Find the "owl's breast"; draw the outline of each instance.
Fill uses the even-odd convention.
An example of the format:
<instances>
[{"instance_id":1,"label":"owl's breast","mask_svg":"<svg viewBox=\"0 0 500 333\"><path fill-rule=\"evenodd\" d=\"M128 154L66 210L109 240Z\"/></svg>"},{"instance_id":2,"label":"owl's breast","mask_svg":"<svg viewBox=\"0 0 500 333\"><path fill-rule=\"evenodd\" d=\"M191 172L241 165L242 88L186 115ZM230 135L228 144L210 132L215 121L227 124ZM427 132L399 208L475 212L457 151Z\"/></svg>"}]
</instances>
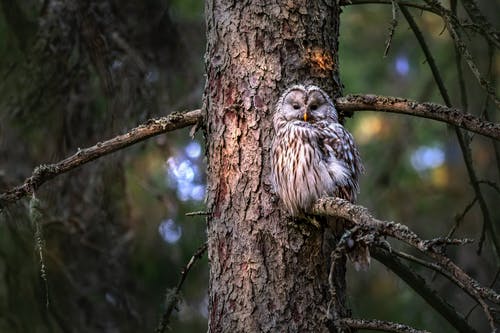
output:
<instances>
[{"instance_id":1,"label":"owl's breast","mask_svg":"<svg viewBox=\"0 0 500 333\"><path fill-rule=\"evenodd\" d=\"M273 143L272 156L273 165L272 169L273 173L273 182L276 192L280 197L287 208L293 215L299 215L303 212L309 209L313 202L323 196L333 194L336 186L335 179L331 173L331 161L324 156L324 151L320 148L319 136L316 129L311 126L300 124L288 124L288 128L278 132Z\"/></svg>"}]
</instances>

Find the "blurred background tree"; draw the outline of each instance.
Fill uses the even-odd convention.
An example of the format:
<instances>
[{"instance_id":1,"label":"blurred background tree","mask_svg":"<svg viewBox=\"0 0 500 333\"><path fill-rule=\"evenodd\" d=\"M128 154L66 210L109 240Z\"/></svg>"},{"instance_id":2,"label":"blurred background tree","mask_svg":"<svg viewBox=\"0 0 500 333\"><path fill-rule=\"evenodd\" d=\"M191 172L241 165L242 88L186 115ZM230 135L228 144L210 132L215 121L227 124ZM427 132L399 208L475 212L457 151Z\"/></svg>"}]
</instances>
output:
<instances>
[{"instance_id":1,"label":"blurred background tree","mask_svg":"<svg viewBox=\"0 0 500 333\"><path fill-rule=\"evenodd\" d=\"M133 332L154 330L163 312L166 290L176 285L182 268L205 239L205 225L202 216L185 217L185 213L203 209L205 183L202 137L190 138L186 129L143 143L56 178L37 193L42 202L43 250L48 278L44 282L26 200L0 212L0 332ZM8 189L22 182L37 165L58 161L82 148L120 133L153 116L200 107L204 82L203 54L205 47L203 0L102 1L49 0L1 1L0 9L0 189ZM447 234L458 223L454 236L480 238L483 226L481 211L477 202L464 214L466 208L475 198L454 132L442 123L412 117L371 112L358 114L346 122L359 144L367 172L362 180L360 202L377 216L407 224L425 239ZM367 93L405 97L444 104L415 36L401 15L387 57L383 57L392 15L390 4L346 5L341 16L340 71L345 93ZM348 302L355 316L392 320L438 332L450 332L454 329L390 271L375 262L368 273L349 272L348 279ZM453 43L438 15L413 9L412 13L435 58L454 106L463 106ZM208 269L205 257L193 268L182 291L183 300L170 325L174 332L201 332L206 330ZM499 162L491 141L477 135L469 137L473 163L480 180L489 181L480 185L494 223L499 226ZM483 284L498 290L498 261L487 241L478 255L478 242L467 247L449 248L448 254ZM482 73L495 83L499 70L498 51L472 31L464 37ZM464 64L468 112L498 121L498 112ZM417 266L414 267L462 313L467 314L475 303L445 279ZM477 1L489 21L498 24L499 3L495 1ZM480 332L488 329L483 316L477 309L470 312L470 320ZM458 6L459 17L467 17L462 7Z\"/></svg>"}]
</instances>

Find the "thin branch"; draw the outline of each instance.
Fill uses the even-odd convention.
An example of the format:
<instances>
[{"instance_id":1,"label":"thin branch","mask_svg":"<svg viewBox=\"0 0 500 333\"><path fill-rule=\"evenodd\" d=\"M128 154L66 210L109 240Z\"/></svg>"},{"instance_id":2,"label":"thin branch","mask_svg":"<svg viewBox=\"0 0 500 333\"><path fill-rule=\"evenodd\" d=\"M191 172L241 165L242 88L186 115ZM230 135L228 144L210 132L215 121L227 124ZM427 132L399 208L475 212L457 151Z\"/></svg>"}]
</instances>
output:
<instances>
[{"instance_id":1,"label":"thin branch","mask_svg":"<svg viewBox=\"0 0 500 333\"><path fill-rule=\"evenodd\" d=\"M442 267L441 266L436 264L419 258L404 252L396 251L398 250L392 250L391 248L391 253L393 253L399 257L418 264L421 265L438 273L450 280L451 282L456 283L456 281L452 275Z\"/></svg>"},{"instance_id":2,"label":"thin branch","mask_svg":"<svg viewBox=\"0 0 500 333\"><path fill-rule=\"evenodd\" d=\"M213 215L209 212L205 211L193 211L195 212L191 212L185 213L185 216L208 216Z\"/></svg>"},{"instance_id":3,"label":"thin branch","mask_svg":"<svg viewBox=\"0 0 500 333\"><path fill-rule=\"evenodd\" d=\"M479 9L475 0L461 0L463 6L469 16L473 22L477 25L479 29L490 43L492 43L498 48L500 48L500 36L499 34L492 25L482 13Z\"/></svg>"},{"instance_id":4,"label":"thin branch","mask_svg":"<svg viewBox=\"0 0 500 333\"><path fill-rule=\"evenodd\" d=\"M439 14L442 18L449 33L456 45L460 52L463 56L471 71L476 78L481 87L483 87L490 97L495 103L497 107L500 107L500 100L496 96L494 87L480 74L479 70L475 64L473 59L467 47L460 37L456 29L458 25L454 16L449 10L445 8L436 0L424 0L427 4L435 9Z\"/></svg>"},{"instance_id":5,"label":"thin branch","mask_svg":"<svg viewBox=\"0 0 500 333\"><path fill-rule=\"evenodd\" d=\"M477 181L477 177L473 165L469 147L464 134L458 127L463 127L456 124L451 124L455 126L455 131L462 153L470 181L480 206L483 217L483 224L487 226L490 231L494 250L498 257L500 253L500 245L497 238L487 205ZM418 41L428 63L441 95L448 108L452 106L451 100L445 87L438 68L435 63L434 59L420 30L416 24L408 10L404 6L400 6L400 8L414 34ZM463 107L466 107L467 102L463 99L464 103ZM500 136L500 131L497 127L496 131ZM462 110L465 115L466 110ZM452 13L448 14L454 17Z\"/></svg>"},{"instance_id":6,"label":"thin branch","mask_svg":"<svg viewBox=\"0 0 500 333\"><path fill-rule=\"evenodd\" d=\"M395 33L396 28L398 24L397 15L397 11L396 0L391 0L392 4L392 19L389 28L389 33L386 42L386 46L384 52L384 56L385 58L388 54L389 50L392 43L393 37Z\"/></svg>"},{"instance_id":7,"label":"thin branch","mask_svg":"<svg viewBox=\"0 0 500 333\"><path fill-rule=\"evenodd\" d=\"M36 168L31 177L27 178L23 184L8 191L0 195L0 210L9 203L14 202L27 195L31 194L38 188L47 181L55 177L96 159L157 135L196 124L201 119L201 109L181 113L176 112L164 117L148 121L148 122L133 129L129 132L106 141L98 143L91 147L83 149L79 149L77 153L55 164L41 165Z\"/></svg>"},{"instance_id":8,"label":"thin branch","mask_svg":"<svg viewBox=\"0 0 500 333\"><path fill-rule=\"evenodd\" d=\"M495 50L492 44L490 42L488 45L488 55L489 59L488 64L488 76L491 81L495 83L496 82L495 75L493 69L495 66ZM500 176L500 146L497 141L491 139L491 143L495 154L497 170L498 176ZM486 93L485 100L482 115L484 115L484 119L488 121L490 120L490 116L488 111L489 105L489 97Z\"/></svg>"},{"instance_id":9,"label":"thin branch","mask_svg":"<svg viewBox=\"0 0 500 333\"><path fill-rule=\"evenodd\" d=\"M359 5L372 4L392 4L392 0L341 0L340 3L341 6ZM439 15L439 13L433 8L429 6L423 5L424 4L408 1L396 1L400 4L409 7L411 7L431 12L437 15Z\"/></svg>"},{"instance_id":10,"label":"thin branch","mask_svg":"<svg viewBox=\"0 0 500 333\"><path fill-rule=\"evenodd\" d=\"M477 182L480 184L484 184L487 185L493 189L499 194L500 194L500 187L495 182L486 180L482 180Z\"/></svg>"},{"instance_id":11,"label":"thin branch","mask_svg":"<svg viewBox=\"0 0 500 333\"><path fill-rule=\"evenodd\" d=\"M409 267L404 264L398 259L391 254L395 251L387 251L378 247L372 247L370 251L373 257L387 267L406 283L454 327L459 333L470 333L475 331L468 323L466 319L460 314L445 300L438 295L436 291L432 289L421 276L417 274Z\"/></svg>"},{"instance_id":12,"label":"thin branch","mask_svg":"<svg viewBox=\"0 0 500 333\"><path fill-rule=\"evenodd\" d=\"M424 330L419 330L403 324L395 323L387 321L377 320L372 320L349 318L338 319L335 323L338 327L344 328L361 329L368 329L372 330L381 331L401 333L430 333Z\"/></svg>"},{"instance_id":13,"label":"thin branch","mask_svg":"<svg viewBox=\"0 0 500 333\"><path fill-rule=\"evenodd\" d=\"M412 30L422 50L433 75L433 77L437 85L443 99L445 103L448 107L451 107L451 101L438 69L433 56L427 44L423 35L418 26L411 15L408 9L404 6L400 5L400 9L404 16L408 24Z\"/></svg>"},{"instance_id":14,"label":"thin branch","mask_svg":"<svg viewBox=\"0 0 500 333\"><path fill-rule=\"evenodd\" d=\"M485 19L483 14L479 10L474 0L462 0L463 5L471 19L474 23L470 24L464 23L460 23L456 17L451 18L454 23L458 26L471 29L476 32L480 33L490 42L498 48L500 47L500 38L499 34L489 22ZM397 3L406 7L419 9L436 15L441 16L441 12L436 8L419 3L410 1L400 1ZM379 4L388 5L392 4L392 0L340 0L340 6L362 5L371 4Z\"/></svg>"},{"instance_id":15,"label":"thin branch","mask_svg":"<svg viewBox=\"0 0 500 333\"><path fill-rule=\"evenodd\" d=\"M500 272L500 268L498 268L496 273L493 278L492 281L489 286L491 288L493 287L496 281L499 276ZM476 303L468 312L465 317L466 318L468 318L472 313L477 306L478 304Z\"/></svg>"},{"instance_id":16,"label":"thin branch","mask_svg":"<svg viewBox=\"0 0 500 333\"><path fill-rule=\"evenodd\" d=\"M419 103L415 101L407 99L395 97L371 95L349 95L335 99L335 104L338 110L344 112L361 111L368 110L404 114L436 120L464 128L465 129L500 141L500 123L495 123L483 120L471 114L461 112L460 110L433 103Z\"/></svg>"},{"instance_id":17,"label":"thin branch","mask_svg":"<svg viewBox=\"0 0 500 333\"><path fill-rule=\"evenodd\" d=\"M457 279L449 272L441 266L435 263L424 260L411 255L410 254L394 250L390 251L399 257L416 263L434 271L435 273L439 273L458 286L458 287L463 289L461 281ZM474 299L476 297L470 293L467 289L463 290L471 297Z\"/></svg>"},{"instance_id":18,"label":"thin branch","mask_svg":"<svg viewBox=\"0 0 500 333\"><path fill-rule=\"evenodd\" d=\"M452 238L455 232L458 228L461 222L462 222L466 215L469 211L474 205L477 201L477 197L474 197L474 198L465 208L461 214L457 214L454 219L455 221L454 225L452 227L448 233L446 237L447 238ZM436 278L437 272L434 272L433 276L432 276L431 280L433 280ZM443 249L443 253L445 253L446 249Z\"/></svg>"},{"instance_id":19,"label":"thin branch","mask_svg":"<svg viewBox=\"0 0 500 333\"><path fill-rule=\"evenodd\" d=\"M338 327L335 323L338 319L343 317L342 315L344 312L340 301L337 292L337 286L335 277L337 265L339 262L341 266L345 263L346 243L346 238L342 237L339 241L334 250L331 252L330 259L331 260L328 278L330 296L330 300L326 311L326 317L331 324L334 324L329 327L330 332L334 332L338 331Z\"/></svg>"},{"instance_id":20,"label":"thin branch","mask_svg":"<svg viewBox=\"0 0 500 333\"><path fill-rule=\"evenodd\" d=\"M166 308L158 327L156 331L158 333L163 333L166 329L170 319L171 314L176 307L179 301L180 296L179 294L183 284L190 270L194 264L198 261L208 248L208 243L206 242L201 246L200 246L190 259L188 263L183 269L181 273L181 277L175 289L171 292L167 292L166 298Z\"/></svg>"}]
</instances>

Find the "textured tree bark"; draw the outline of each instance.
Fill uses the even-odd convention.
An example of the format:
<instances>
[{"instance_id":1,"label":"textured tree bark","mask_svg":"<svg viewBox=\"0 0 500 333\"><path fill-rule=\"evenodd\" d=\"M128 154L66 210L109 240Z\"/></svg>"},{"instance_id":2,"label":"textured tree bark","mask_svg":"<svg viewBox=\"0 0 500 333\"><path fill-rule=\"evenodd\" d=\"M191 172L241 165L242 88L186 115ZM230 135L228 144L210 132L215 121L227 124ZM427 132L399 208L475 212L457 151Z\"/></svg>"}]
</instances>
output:
<instances>
[{"instance_id":1,"label":"textured tree bark","mask_svg":"<svg viewBox=\"0 0 500 333\"><path fill-rule=\"evenodd\" d=\"M336 1L244 1L210 0L206 6L207 38L206 67L207 79L204 102L208 167L208 210L212 213L208 220L208 234L210 269L209 296L209 332L326 332L330 324L326 319L326 308L330 299L328 288L328 253L324 247L324 231L307 226L297 229L295 221L290 221L271 191L269 180L269 149L272 136L271 117L279 94L289 85L300 82L316 83L336 98L340 93L337 62L339 10ZM343 262L335 273L338 303L343 306L345 292L345 266Z\"/></svg>"}]
</instances>

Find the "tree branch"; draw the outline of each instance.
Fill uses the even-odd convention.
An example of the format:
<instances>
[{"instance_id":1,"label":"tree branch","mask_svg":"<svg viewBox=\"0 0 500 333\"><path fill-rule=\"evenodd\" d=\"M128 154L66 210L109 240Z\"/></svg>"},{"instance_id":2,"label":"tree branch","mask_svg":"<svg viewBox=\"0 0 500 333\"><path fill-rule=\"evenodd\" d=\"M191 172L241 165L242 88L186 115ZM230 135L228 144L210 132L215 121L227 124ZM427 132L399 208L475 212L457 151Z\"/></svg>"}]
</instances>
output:
<instances>
[{"instance_id":1,"label":"tree branch","mask_svg":"<svg viewBox=\"0 0 500 333\"><path fill-rule=\"evenodd\" d=\"M411 115L436 120L464 128L465 129L500 141L500 124L483 120L469 113L464 113L457 109L443 106L443 105L431 103L420 103L407 99L397 97L393 97L372 95L349 95L335 99L335 103L337 108L342 112L370 110Z\"/></svg>"},{"instance_id":2,"label":"tree branch","mask_svg":"<svg viewBox=\"0 0 500 333\"><path fill-rule=\"evenodd\" d=\"M341 0L340 3L341 6L359 5L374 4L392 4L392 0ZM433 8L429 6L423 5L424 4L408 1L398 0L397 2L402 5L410 7L417 8L422 10L431 12L437 15L439 15L439 13Z\"/></svg>"},{"instance_id":3,"label":"tree branch","mask_svg":"<svg viewBox=\"0 0 500 333\"><path fill-rule=\"evenodd\" d=\"M499 34L485 16L481 12L475 0L461 0L462 4L467 13L471 19L478 27L488 41L494 44L496 48L500 48L500 36Z\"/></svg>"},{"instance_id":4,"label":"tree branch","mask_svg":"<svg viewBox=\"0 0 500 333\"><path fill-rule=\"evenodd\" d=\"M377 247L372 247L371 252L372 256L392 271L404 281L416 292L431 306L439 313L460 333L472 333L476 332L467 322L465 318L460 314L448 303L436 293L436 291L431 289L424 279L419 275L415 273L412 269L404 264L392 254L394 251L390 252L384 249Z\"/></svg>"},{"instance_id":5,"label":"tree branch","mask_svg":"<svg viewBox=\"0 0 500 333\"><path fill-rule=\"evenodd\" d=\"M77 153L55 164L41 165L36 168L31 177L27 178L23 184L12 189L0 195L0 210L9 203L14 202L27 195L32 193L43 184L47 181L61 174L69 171L98 158L152 137L166 132L194 125L201 119L201 109L191 111L182 113L175 112L165 117L149 120L146 124L138 126L127 133L118 136L85 149L79 149Z\"/></svg>"},{"instance_id":6,"label":"tree branch","mask_svg":"<svg viewBox=\"0 0 500 333\"><path fill-rule=\"evenodd\" d=\"M489 307L484 300L487 300L500 305L500 295L493 290L482 286L448 258L441 253L442 245L453 244L457 245L469 243L471 240L455 240L443 238L439 238L431 240L424 240L420 238L406 226L397 223L378 220L371 215L365 207L355 205L346 200L338 198L322 198L317 201L310 210L311 213L317 215L339 217L351 222L357 229L362 231L366 235L371 235L371 238L375 240L385 236L393 237L415 248L435 260L437 265L441 266L445 270L449 272L458 286L476 300L481 306L487 318L491 328L495 328L494 320ZM370 238L365 237L365 241Z\"/></svg>"},{"instance_id":7,"label":"tree branch","mask_svg":"<svg viewBox=\"0 0 500 333\"><path fill-rule=\"evenodd\" d=\"M424 0L427 4L437 11L442 18L448 31L450 35L454 41L456 46L460 51L464 59L468 65L472 73L477 80L480 86L486 91L497 107L500 107L500 100L496 96L494 87L487 80L483 78L473 59L471 54L468 49L466 45L462 40L459 34L456 29L459 25L456 18L451 11L445 8L441 5L439 1L435 0Z\"/></svg>"},{"instance_id":8,"label":"tree branch","mask_svg":"<svg viewBox=\"0 0 500 333\"><path fill-rule=\"evenodd\" d=\"M343 318L335 321L335 324L339 327L343 328L364 329L368 329L372 330L381 331L401 333L430 333L424 330L419 330L406 325L402 324L379 320L372 320L349 318Z\"/></svg>"},{"instance_id":9,"label":"tree branch","mask_svg":"<svg viewBox=\"0 0 500 333\"><path fill-rule=\"evenodd\" d=\"M183 269L181 273L181 277L175 289L171 292L168 291L166 297L166 308L158 327L156 331L158 333L164 333L168 325L171 315L173 311L176 307L179 301L179 297L180 291L185 280L188 274L192 267L202 256L206 251L208 247L208 243L206 242L201 245L193 255L186 266Z\"/></svg>"},{"instance_id":10,"label":"tree branch","mask_svg":"<svg viewBox=\"0 0 500 333\"><path fill-rule=\"evenodd\" d=\"M473 188L480 206L483 217L483 224L488 227L492 241L494 251L498 258L499 251L499 245L494 227L491 221L490 214L480 188L477 182L477 177L473 165L469 144L466 135L455 124L454 128L457 138L464 160L471 184ZM420 30L409 12L404 6L400 6L400 8L421 47L431 71L440 93L447 107L452 107L451 99L445 87L438 68L423 36ZM465 113L467 108L465 85L460 64L460 55L456 45L455 50L458 58L457 63L459 80L459 84L461 92L462 102L462 113ZM449 14L455 17L453 12ZM482 236L480 243L482 245ZM452 0L452 8L454 3Z\"/></svg>"},{"instance_id":11,"label":"tree branch","mask_svg":"<svg viewBox=\"0 0 500 333\"><path fill-rule=\"evenodd\" d=\"M200 122L202 118L201 109L181 113L175 112L166 117L149 120L146 124L141 125L124 134L97 144L91 147L80 150L75 154L57 163L37 166L30 177L25 180L23 184L0 194L0 211L8 204L16 201L30 194L47 181L59 175L91 161L157 135L196 124ZM432 103L421 103L403 98L372 95L349 95L344 97L337 98L335 102L337 109L342 112L362 111L369 110L404 114L436 120L455 125L476 133L500 140L500 124L483 120L471 114L465 114L456 109Z\"/></svg>"}]
</instances>

